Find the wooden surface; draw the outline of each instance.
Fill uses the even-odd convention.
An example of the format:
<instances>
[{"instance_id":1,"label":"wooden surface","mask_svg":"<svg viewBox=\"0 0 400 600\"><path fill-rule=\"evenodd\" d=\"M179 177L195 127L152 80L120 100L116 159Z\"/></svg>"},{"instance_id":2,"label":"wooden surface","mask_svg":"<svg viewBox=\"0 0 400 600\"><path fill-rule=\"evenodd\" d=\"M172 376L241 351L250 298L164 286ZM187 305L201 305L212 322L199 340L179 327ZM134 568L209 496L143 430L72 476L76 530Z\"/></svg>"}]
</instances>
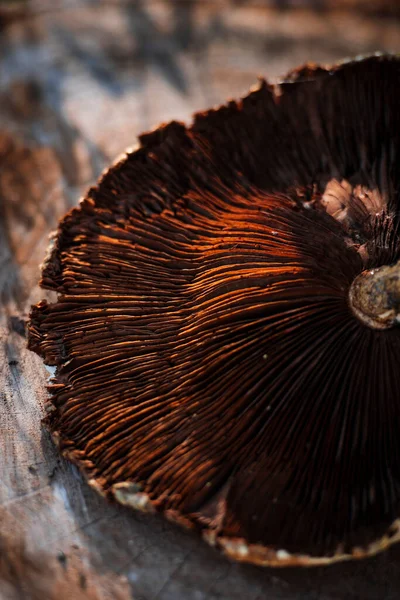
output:
<instances>
[{"instance_id":1,"label":"wooden surface","mask_svg":"<svg viewBox=\"0 0 400 600\"><path fill-rule=\"evenodd\" d=\"M44 409L47 373L39 358L25 349L24 325L30 306L45 294L36 286L50 231L107 164L126 147L134 145L137 134L173 117L188 121L192 112L220 103L229 96L239 96L262 75L273 79L305 60L331 62L344 57L379 50L400 51L399 25L393 18L323 10L323 1L318 12L269 8L262 2L219 2L92 1L0 3L0 480L0 599L77 598L155 600L374 599L398 599L400 595L400 546L371 560L309 570L259 569L230 563L196 538L155 517L149 517L106 504L83 482L78 472L61 458L41 425Z\"/></svg>"}]
</instances>

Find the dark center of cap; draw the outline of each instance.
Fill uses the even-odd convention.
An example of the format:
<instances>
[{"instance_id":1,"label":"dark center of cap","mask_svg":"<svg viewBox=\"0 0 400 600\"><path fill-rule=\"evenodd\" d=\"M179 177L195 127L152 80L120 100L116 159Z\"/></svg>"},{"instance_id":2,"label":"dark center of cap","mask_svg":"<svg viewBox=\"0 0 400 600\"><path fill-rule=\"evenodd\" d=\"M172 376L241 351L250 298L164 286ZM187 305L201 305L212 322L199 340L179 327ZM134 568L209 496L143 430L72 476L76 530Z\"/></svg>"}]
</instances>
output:
<instances>
[{"instance_id":1,"label":"dark center of cap","mask_svg":"<svg viewBox=\"0 0 400 600\"><path fill-rule=\"evenodd\" d=\"M355 278L350 288L349 295L349 299L350 305L355 315L364 323L370 327L376 329L386 329L400 323L400 261L393 265L386 265L378 268L363 272Z\"/></svg>"}]
</instances>

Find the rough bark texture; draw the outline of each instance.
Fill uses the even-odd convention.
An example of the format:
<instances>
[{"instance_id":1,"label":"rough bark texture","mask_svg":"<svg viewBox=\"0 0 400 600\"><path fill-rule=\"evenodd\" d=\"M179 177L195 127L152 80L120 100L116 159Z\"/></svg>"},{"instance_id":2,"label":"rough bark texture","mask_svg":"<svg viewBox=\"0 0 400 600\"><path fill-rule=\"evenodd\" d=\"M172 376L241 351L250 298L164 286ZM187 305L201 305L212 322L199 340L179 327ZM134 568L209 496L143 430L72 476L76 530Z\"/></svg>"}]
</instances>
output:
<instances>
[{"instance_id":1,"label":"rough bark texture","mask_svg":"<svg viewBox=\"0 0 400 600\"><path fill-rule=\"evenodd\" d=\"M1 427L0 530L0 598L125 598L170 600L296 598L398 598L400 587L400 547L368 561L306 571L263 570L231 564L199 540L154 517L145 516L107 504L86 486L74 468L62 460L41 426L47 374L39 358L25 349L24 325L30 305L44 296L37 283L49 236L61 215L72 205L112 159L127 146L134 146L137 134L173 117L188 121L192 112L243 94L259 74L273 78L304 61L332 62L346 56L378 50L400 51L398 23L389 18L371 19L363 13L289 11L265 7L266 3L178 2L81 2L50 4L36 1L30 4L18 2L0 8L0 293L0 423Z\"/></svg>"}]
</instances>

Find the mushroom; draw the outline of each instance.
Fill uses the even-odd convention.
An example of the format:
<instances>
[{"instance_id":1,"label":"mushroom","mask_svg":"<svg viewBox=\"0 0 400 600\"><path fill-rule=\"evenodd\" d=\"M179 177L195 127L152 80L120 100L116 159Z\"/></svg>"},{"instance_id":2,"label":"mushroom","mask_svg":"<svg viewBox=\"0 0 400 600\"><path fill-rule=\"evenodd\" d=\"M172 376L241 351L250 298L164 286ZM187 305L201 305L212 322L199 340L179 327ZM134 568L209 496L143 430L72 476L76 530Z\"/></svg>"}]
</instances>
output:
<instances>
[{"instance_id":1,"label":"mushroom","mask_svg":"<svg viewBox=\"0 0 400 600\"><path fill-rule=\"evenodd\" d=\"M309 65L290 73L278 87L263 82L242 100L196 115L190 128L174 121L140 137L140 148L120 159L61 221L43 270L41 286L57 293L57 301L32 307L28 346L57 370L50 389L50 407L46 422L62 453L81 468L88 480L102 495L141 510L161 512L169 519L196 530L208 541L234 559L265 565L317 565L375 554L400 539L400 360L399 121L400 58L393 55L376 55L326 68Z\"/></svg>"}]
</instances>

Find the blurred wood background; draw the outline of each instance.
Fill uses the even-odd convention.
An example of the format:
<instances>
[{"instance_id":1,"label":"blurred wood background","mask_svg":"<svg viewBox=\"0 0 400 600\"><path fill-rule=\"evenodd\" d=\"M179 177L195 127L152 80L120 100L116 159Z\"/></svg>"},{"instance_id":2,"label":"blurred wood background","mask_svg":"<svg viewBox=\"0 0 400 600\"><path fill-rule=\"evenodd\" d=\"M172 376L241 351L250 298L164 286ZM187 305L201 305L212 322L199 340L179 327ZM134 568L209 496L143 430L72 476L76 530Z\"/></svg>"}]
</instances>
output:
<instances>
[{"instance_id":1,"label":"blurred wood background","mask_svg":"<svg viewBox=\"0 0 400 600\"><path fill-rule=\"evenodd\" d=\"M400 599L400 547L365 562L308 570L259 569L230 563L199 540L156 517L148 517L108 505L83 482L78 472L58 456L56 449L42 428L47 372L37 356L27 351L24 329L30 305L45 296L37 284L49 234L65 211L73 206L106 165L127 147L134 145L138 134L170 119L190 120L192 112L218 104L228 98L243 95L260 74L274 81L291 68L306 61L329 63L349 56L382 50L400 52L399 0L218 1L96 0L20 1L0 3L0 599L73 599L195 600Z\"/></svg>"}]
</instances>

